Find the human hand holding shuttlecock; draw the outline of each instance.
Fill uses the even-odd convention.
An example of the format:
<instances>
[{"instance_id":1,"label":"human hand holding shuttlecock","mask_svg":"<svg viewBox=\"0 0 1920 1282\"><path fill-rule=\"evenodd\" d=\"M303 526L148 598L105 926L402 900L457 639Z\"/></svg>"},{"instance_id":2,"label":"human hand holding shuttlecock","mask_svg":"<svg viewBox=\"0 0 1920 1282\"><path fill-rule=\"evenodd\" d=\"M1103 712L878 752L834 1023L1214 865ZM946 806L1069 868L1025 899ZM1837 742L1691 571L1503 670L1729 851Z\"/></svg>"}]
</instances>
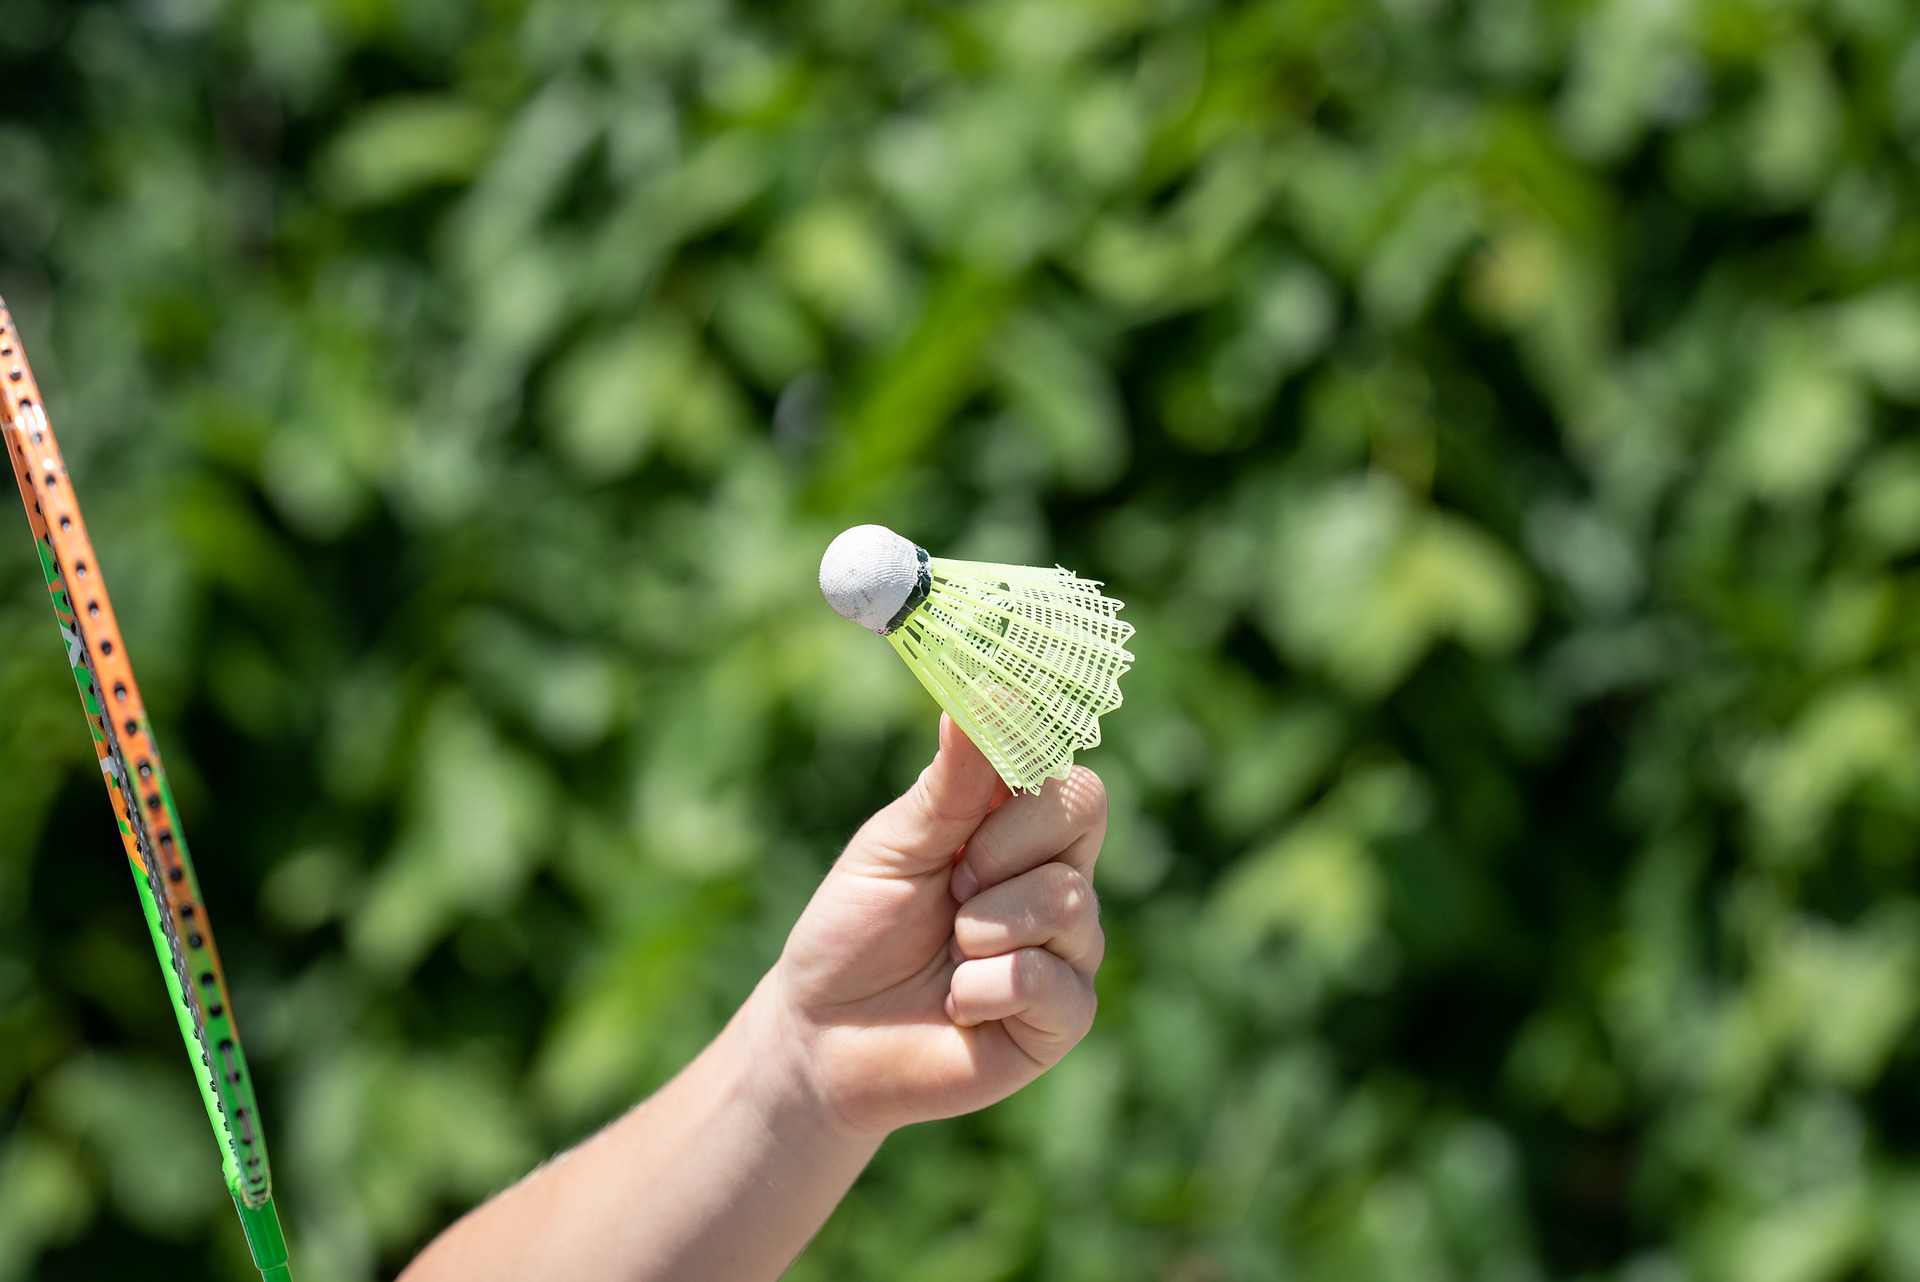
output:
<instances>
[{"instance_id":1,"label":"human hand holding shuttlecock","mask_svg":"<svg viewBox=\"0 0 1920 1282\"><path fill-rule=\"evenodd\" d=\"M844 617L888 639L928 691L983 752L1013 791L1034 792L1049 778L1065 778L1076 752L1100 744L1099 717L1121 705L1118 681L1134 660L1125 645L1135 629L1116 617L1122 603L1102 594L1098 585L1066 570L931 558L925 550L881 525L861 525L846 530L830 544L821 563L820 586L829 603Z\"/></svg>"},{"instance_id":2,"label":"human hand holding shuttlecock","mask_svg":"<svg viewBox=\"0 0 1920 1282\"><path fill-rule=\"evenodd\" d=\"M1033 794L1013 795L986 756L944 716L938 753L912 788L869 820L849 842L791 933L779 962L742 1014L744 1026L773 1077L798 1081L842 1134L871 1143L900 1125L969 1112L1000 1100L1035 1079L1085 1036L1096 1012L1094 978L1105 953L1092 877L1107 825L1106 794L1094 772L1077 765Z\"/></svg>"},{"instance_id":3,"label":"human hand holding shuttlecock","mask_svg":"<svg viewBox=\"0 0 1920 1282\"><path fill-rule=\"evenodd\" d=\"M820 587L835 610L888 640L942 707L941 747L917 783L855 833L794 928L779 961L740 1018L775 1077L798 1080L846 1135L869 1142L899 1125L965 1113L1004 1098L1054 1065L1093 1026L1094 976L1107 949L1091 875L1106 833L1106 790L1072 754L1100 743L1100 716L1119 705L1119 677L1133 661L1118 603L1072 573L933 557L882 526L856 526L833 541L820 565Z\"/></svg>"},{"instance_id":4,"label":"human hand holding shuttlecock","mask_svg":"<svg viewBox=\"0 0 1920 1282\"><path fill-rule=\"evenodd\" d=\"M1099 742L1099 717L1120 703L1117 681L1133 660L1124 646L1133 629L1115 616L1121 604L1067 571L942 560L880 526L860 526L837 537L822 560L820 585L836 611L888 639L943 708L939 752L912 789L873 817L850 841L790 935L780 961L743 1013L743 1024L775 1076L799 1080L845 1133L871 1141L898 1125L971 1111L1005 1097L1056 1063L1090 1029L1095 1009L1094 978L1105 952L1092 876L1106 828L1106 797L1099 779L1072 755Z\"/></svg>"}]
</instances>

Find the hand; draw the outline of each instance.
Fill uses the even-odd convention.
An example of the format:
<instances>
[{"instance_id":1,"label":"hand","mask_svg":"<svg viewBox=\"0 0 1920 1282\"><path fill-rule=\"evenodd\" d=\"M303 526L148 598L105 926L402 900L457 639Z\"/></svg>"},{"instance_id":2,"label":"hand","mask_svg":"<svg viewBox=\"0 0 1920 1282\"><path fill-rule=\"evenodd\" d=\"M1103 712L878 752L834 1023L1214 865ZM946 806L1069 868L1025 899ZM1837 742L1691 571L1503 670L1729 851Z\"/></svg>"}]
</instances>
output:
<instances>
[{"instance_id":1,"label":"hand","mask_svg":"<svg viewBox=\"0 0 1920 1282\"><path fill-rule=\"evenodd\" d=\"M983 754L943 715L938 753L911 790L874 816L852 839L793 930L780 961L757 994L776 1038L827 1113L852 1135L876 1136L908 1123L970 1112L1008 1096L1056 1063L1092 1026L1096 1003L1093 979L1105 950L1091 878L1106 828L1106 798L1097 776L1081 766L1037 793L1013 798Z\"/></svg>"},{"instance_id":2,"label":"hand","mask_svg":"<svg viewBox=\"0 0 1920 1282\"><path fill-rule=\"evenodd\" d=\"M915 786L857 832L797 924L779 961L720 1035L661 1091L558 1161L548 1163L444 1232L406 1273L410 1282L596 1277L774 1279L820 1227L889 1131L906 1123L972 1111L1005 1097L1058 1061L1089 1029L1095 1012L1093 979L1105 948L1090 878L1106 827L1106 801L1098 779L1085 768L1035 794L1011 798L984 756L943 717L939 752Z\"/></svg>"}]
</instances>

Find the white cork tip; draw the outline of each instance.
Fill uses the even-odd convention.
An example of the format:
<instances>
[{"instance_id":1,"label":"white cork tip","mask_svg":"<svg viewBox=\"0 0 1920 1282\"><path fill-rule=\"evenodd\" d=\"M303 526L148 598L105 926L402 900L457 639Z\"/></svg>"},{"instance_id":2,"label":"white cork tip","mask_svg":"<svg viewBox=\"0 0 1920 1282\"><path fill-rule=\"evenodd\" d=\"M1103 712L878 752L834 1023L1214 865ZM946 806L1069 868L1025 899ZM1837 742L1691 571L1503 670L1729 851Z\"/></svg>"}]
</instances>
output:
<instances>
[{"instance_id":1,"label":"white cork tip","mask_svg":"<svg viewBox=\"0 0 1920 1282\"><path fill-rule=\"evenodd\" d=\"M882 526L869 524L852 527L834 539L823 556L819 577L821 590L834 610L854 623L882 635L918 585L920 563L916 544Z\"/></svg>"}]
</instances>

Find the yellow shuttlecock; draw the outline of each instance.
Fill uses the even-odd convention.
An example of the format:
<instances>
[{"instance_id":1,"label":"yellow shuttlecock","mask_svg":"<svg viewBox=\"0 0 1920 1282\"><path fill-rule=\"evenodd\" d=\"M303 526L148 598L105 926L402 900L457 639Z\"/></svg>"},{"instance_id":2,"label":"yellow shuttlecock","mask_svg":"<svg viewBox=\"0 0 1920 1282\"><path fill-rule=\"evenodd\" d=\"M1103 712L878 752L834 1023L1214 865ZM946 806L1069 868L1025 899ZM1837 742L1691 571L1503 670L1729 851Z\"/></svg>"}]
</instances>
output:
<instances>
[{"instance_id":1,"label":"yellow shuttlecock","mask_svg":"<svg viewBox=\"0 0 1920 1282\"><path fill-rule=\"evenodd\" d=\"M1122 703L1117 679L1129 669L1134 656L1124 647L1135 628L1116 617L1122 603L1101 594L1100 585L1065 570L939 559L884 526L864 525L845 530L828 547L821 563L820 586L829 603L844 617L888 639L916 676L1017 792L1036 792L1048 777L1066 777L1076 752L1100 743L1099 718Z\"/></svg>"}]
</instances>

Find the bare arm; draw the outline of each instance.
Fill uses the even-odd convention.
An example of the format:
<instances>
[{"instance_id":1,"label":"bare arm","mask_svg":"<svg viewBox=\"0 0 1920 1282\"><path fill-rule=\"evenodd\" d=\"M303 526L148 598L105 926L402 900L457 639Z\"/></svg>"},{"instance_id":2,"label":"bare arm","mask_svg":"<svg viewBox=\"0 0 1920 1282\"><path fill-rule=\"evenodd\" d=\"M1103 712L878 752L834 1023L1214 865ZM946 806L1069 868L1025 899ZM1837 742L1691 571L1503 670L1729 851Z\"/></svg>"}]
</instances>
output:
<instances>
[{"instance_id":1,"label":"bare arm","mask_svg":"<svg viewBox=\"0 0 1920 1282\"><path fill-rule=\"evenodd\" d=\"M833 1125L790 1065L764 983L717 1039L666 1087L590 1140L476 1210L436 1240L403 1276L404 1282L440 1279L739 1279L776 1277L817 1229L878 1147L879 1137L849 1134Z\"/></svg>"},{"instance_id":2,"label":"bare arm","mask_svg":"<svg viewBox=\"0 0 1920 1282\"><path fill-rule=\"evenodd\" d=\"M1105 798L1096 778L1082 768L1038 794L1011 799L982 755L943 717L940 752L912 790L874 817L853 839L792 932L781 958L719 1037L668 1086L598 1135L476 1210L439 1237L403 1276L403 1282L488 1282L492 1279L772 1279L785 1269L830 1213L889 1131L911 1122L966 1113L1007 1096L1055 1063L1088 1031L1094 1014L1093 976L1105 950L1090 880L1105 828Z\"/></svg>"}]
</instances>

